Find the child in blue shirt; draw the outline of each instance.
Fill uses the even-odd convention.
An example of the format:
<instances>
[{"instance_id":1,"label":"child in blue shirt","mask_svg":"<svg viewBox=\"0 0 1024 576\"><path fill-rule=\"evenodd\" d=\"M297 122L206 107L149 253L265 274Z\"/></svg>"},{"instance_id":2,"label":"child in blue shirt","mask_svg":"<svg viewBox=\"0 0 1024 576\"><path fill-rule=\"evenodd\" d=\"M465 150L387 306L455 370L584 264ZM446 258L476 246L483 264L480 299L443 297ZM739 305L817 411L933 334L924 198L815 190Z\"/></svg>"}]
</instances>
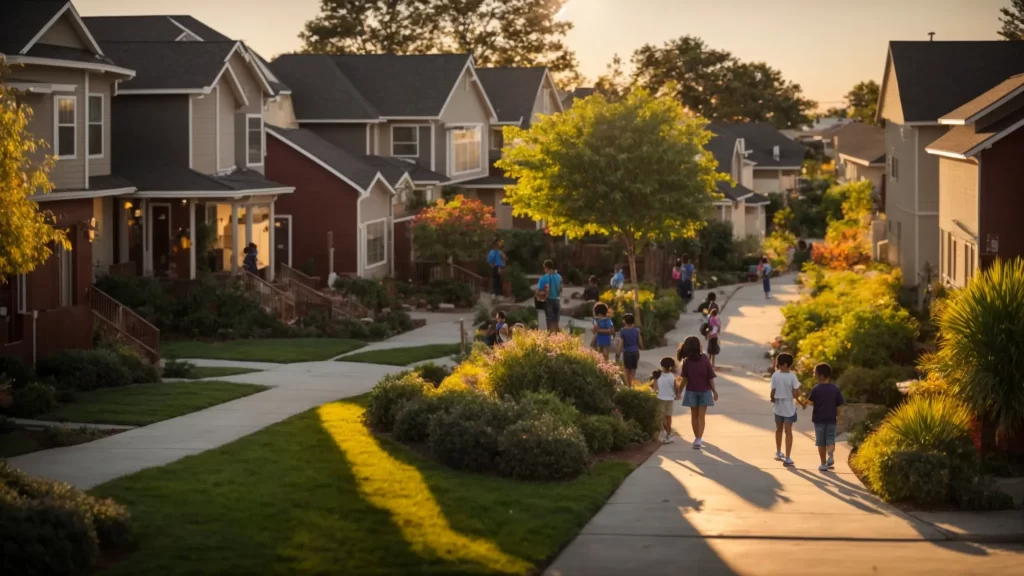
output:
<instances>
[{"instance_id":1,"label":"child in blue shirt","mask_svg":"<svg viewBox=\"0 0 1024 576\"><path fill-rule=\"evenodd\" d=\"M619 348L616 355L617 362L621 354L623 360L623 364L627 386L632 388L632 383L639 363L640 351L643 347L643 343L640 331L635 325L635 316L631 313L626 313L623 317L624 327L619 334Z\"/></svg>"},{"instance_id":2,"label":"child in blue shirt","mask_svg":"<svg viewBox=\"0 0 1024 576\"><path fill-rule=\"evenodd\" d=\"M616 267L616 271L609 284L616 290L621 290L624 284L624 276L621 265Z\"/></svg>"},{"instance_id":3,"label":"child in blue shirt","mask_svg":"<svg viewBox=\"0 0 1024 576\"><path fill-rule=\"evenodd\" d=\"M614 323L607 315L609 310L606 304L599 302L593 308L594 319L592 330L594 337L594 346L603 356L606 361L608 361L614 333Z\"/></svg>"},{"instance_id":4,"label":"child in blue shirt","mask_svg":"<svg viewBox=\"0 0 1024 576\"><path fill-rule=\"evenodd\" d=\"M538 283L538 298L544 301L545 318L548 331L553 333L559 331L560 312L560 302L562 282L562 277L558 273L552 260L545 260L543 264L545 274L540 279Z\"/></svg>"}]
</instances>

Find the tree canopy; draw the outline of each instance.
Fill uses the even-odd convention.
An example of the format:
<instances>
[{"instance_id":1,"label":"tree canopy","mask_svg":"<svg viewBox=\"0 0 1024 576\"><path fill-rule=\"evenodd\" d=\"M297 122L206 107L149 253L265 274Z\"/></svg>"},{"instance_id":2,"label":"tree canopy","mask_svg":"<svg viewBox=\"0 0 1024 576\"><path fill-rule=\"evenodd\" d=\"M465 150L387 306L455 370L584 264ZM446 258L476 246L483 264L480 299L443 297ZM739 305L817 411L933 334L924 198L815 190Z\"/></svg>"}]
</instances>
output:
<instances>
[{"instance_id":1,"label":"tree canopy","mask_svg":"<svg viewBox=\"0 0 1024 576\"><path fill-rule=\"evenodd\" d=\"M656 97L642 89L636 89L612 103L599 94L580 101L564 113L541 118L527 130L506 126L504 157L496 163L518 182L506 190L505 202L512 206L514 214L544 221L552 233L580 237L591 234L604 234L620 237L626 245L632 277L636 279L635 256L649 242L694 234L705 218L719 180L729 179L717 171L716 159L703 148L713 135L705 127L707 121L687 112L672 97Z\"/></svg>"},{"instance_id":2,"label":"tree canopy","mask_svg":"<svg viewBox=\"0 0 1024 576\"><path fill-rule=\"evenodd\" d=\"M1000 10L1001 16L999 19L1002 25L999 33L1004 39L1018 41L1024 40L1024 0L1011 0L1010 6L1001 8Z\"/></svg>"},{"instance_id":3,"label":"tree canopy","mask_svg":"<svg viewBox=\"0 0 1024 576\"><path fill-rule=\"evenodd\" d=\"M307 23L300 37L304 43L303 50L312 53L382 53L411 54L437 52L472 54L478 66L547 66L560 81L579 80L578 65L574 52L565 45L564 38L574 24L556 18L566 0L320 0L320 15Z\"/></svg>"},{"instance_id":4,"label":"tree canopy","mask_svg":"<svg viewBox=\"0 0 1024 576\"><path fill-rule=\"evenodd\" d=\"M468 199L460 194L449 200L438 200L436 204L422 210L412 221L412 232L414 247L417 256L429 260L447 261L449 258L457 260L471 260L487 250L495 238L497 222L493 214L493 209L474 199Z\"/></svg>"},{"instance_id":5,"label":"tree canopy","mask_svg":"<svg viewBox=\"0 0 1024 576\"><path fill-rule=\"evenodd\" d=\"M783 79L782 73L763 62L743 62L727 51L710 48L702 39L692 36L683 36L659 46L647 44L635 51L632 58L633 68L632 79L634 83L656 93L668 90L689 110L709 119L736 122L768 122L779 128L791 128L807 124L810 120L809 113L817 106L814 101L804 98L800 85Z\"/></svg>"},{"instance_id":6,"label":"tree canopy","mask_svg":"<svg viewBox=\"0 0 1024 576\"><path fill-rule=\"evenodd\" d=\"M29 197L35 193L46 193L53 189L47 174L54 164L50 158L35 166L29 157L46 144L33 138L27 128L32 110L18 104L12 91L3 84L0 76L0 204L3 208L0 212L0 282L5 282L14 276L30 272L49 258L54 244L70 248L63 231L53 228L51 214L39 209L38 204Z\"/></svg>"},{"instance_id":7,"label":"tree canopy","mask_svg":"<svg viewBox=\"0 0 1024 576\"><path fill-rule=\"evenodd\" d=\"M879 84L872 80L858 82L845 96L845 98L848 104L847 109L848 117L858 121L874 125L880 89Z\"/></svg>"}]
</instances>

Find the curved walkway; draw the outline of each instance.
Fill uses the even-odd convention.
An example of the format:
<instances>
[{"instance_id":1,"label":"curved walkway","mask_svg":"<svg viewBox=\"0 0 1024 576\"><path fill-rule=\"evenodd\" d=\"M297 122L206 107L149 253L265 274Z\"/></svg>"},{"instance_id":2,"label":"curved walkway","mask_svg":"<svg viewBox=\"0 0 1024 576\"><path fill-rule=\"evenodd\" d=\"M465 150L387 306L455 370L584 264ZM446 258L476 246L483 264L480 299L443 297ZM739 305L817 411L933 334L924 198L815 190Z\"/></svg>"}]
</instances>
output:
<instances>
[{"instance_id":1,"label":"curved walkway","mask_svg":"<svg viewBox=\"0 0 1024 576\"><path fill-rule=\"evenodd\" d=\"M837 447L835 472L820 473L809 410L799 412L792 455L797 467L788 470L774 459L774 423L769 399L770 383L760 376L767 362L762 355L782 327L781 307L799 296L790 277L775 281L776 296L766 302L759 283L741 287L727 305L717 383L721 401L708 412L704 451L691 449L692 434L686 409L676 404L674 427L682 438L661 448L628 478L547 571L549 575L692 574L709 575L732 574L909 574L1024 573L1024 558L1017 552L986 548L964 542L950 543L943 531L885 504L868 492L847 466L848 446L841 442ZM688 335L685 316L677 338ZM648 351L646 361L657 362L657 351Z\"/></svg>"}]
</instances>

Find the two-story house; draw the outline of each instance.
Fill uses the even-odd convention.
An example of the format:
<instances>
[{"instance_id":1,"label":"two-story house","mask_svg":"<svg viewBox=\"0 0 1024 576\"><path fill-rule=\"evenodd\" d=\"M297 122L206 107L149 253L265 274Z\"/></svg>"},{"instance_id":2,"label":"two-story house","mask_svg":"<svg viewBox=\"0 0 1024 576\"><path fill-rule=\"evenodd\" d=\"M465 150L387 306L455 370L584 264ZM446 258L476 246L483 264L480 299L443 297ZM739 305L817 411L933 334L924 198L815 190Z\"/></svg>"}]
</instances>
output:
<instances>
[{"instance_id":1,"label":"two-story house","mask_svg":"<svg viewBox=\"0 0 1024 576\"><path fill-rule=\"evenodd\" d=\"M9 68L2 81L5 88L13 90L18 104L32 109L28 129L32 136L48 145L29 158L36 167L49 155L55 160L50 176L54 189L50 194L37 194L34 199L52 215L56 226L65 230L71 249L56 248L53 255L41 266L0 286L0 316L4 325L0 333L0 355L17 357L29 365L61 348L91 348L93 324L89 303L95 262L107 263L117 237L109 222L115 216L115 196L134 192L135 187L112 171L112 98L120 82L129 82L135 75L134 69L113 57L100 46L70 1L15 0L4 3L0 27L0 56Z\"/></svg>"},{"instance_id":2,"label":"two-story house","mask_svg":"<svg viewBox=\"0 0 1024 576\"><path fill-rule=\"evenodd\" d=\"M791 177L789 166L802 161L804 147L783 136L776 128L763 124L732 124L715 122L707 127L714 135L706 147L718 162L718 171L730 175L734 183L720 182L718 191L723 197L714 203L710 219L732 223L734 237L739 240L751 236L764 239L766 231L766 207L770 202L767 194L790 190L780 186L796 186L795 177Z\"/></svg>"},{"instance_id":3,"label":"two-story house","mask_svg":"<svg viewBox=\"0 0 1024 576\"><path fill-rule=\"evenodd\" d=\"M1024 75L1016 74L938 119L940 124L952 127L947 133L927 146L926 151L937 158L939 195L938 210L940 256L939 271L942 281L948 285L962 288L980 270L997 258L1014 258L1024 256L1024 236L1019 217L1024 207L1020 184L1024 178Z\"/></svg>"},{"instance_id":4,"label":"two-story house","mask_svg":"<svg viewBox=\"0 0 1024 576\"><path fill-rule=\"evenodd\" d=\"M935 279L940 256L939 236L939 156L927 153L926 148L950 130L948 125L940 124L939 118L1015 74L1024 72L1024 43L997 41L890 42L877 109L877 119L883 123L886 132L887 172L885 203L889 262L902 268L904 286L922 286Z\"/></svg>"},{"instance_id":5,"label":"two-story house","mask_svg":"<svg viewBox=\"0 0 1024 576\"><path fill-rule=\"evenodd\" d=\"M526 129L542 115L550 115L563 111L562 104L558 96L558 89L546 67L518 68L505 67L501 68L478 68L477 73L484 88L498 115L498 121L490 124L489 155L490 168L488 176L461 182L456 185L468 197L476 198L494 209L499 229L536 229L539 223L527 218L513 216L511 206L504 203L505 187L514 184L515 180L507 176L492 163L500 158L504 144L503 130L504 126L515 126Z\"/></svg>"},{"instance_id":6,"label":"two-story house","mask_svg":"<svg viewBox=\"0 0 1024 576\"><path fill-rule=\"evenodd\" d=\"M306 234L315 271L326 276L326 256L320 257L313 245L326 247L328 231L336 248L339 234L353 241L333 251L333 271L368 276L395 275L406 278L413 258L409 226L414 213L405 206L440 199L441 186L482 178L489 174L490 127L499 120L468 54L396 55L327 55L291 54L278 57L268 67L274 78L292 90L274 108L268 164L271 175L296 187L298 193L288 207L295 219L296 233ZM305 224L314 221L303 213L312 207L305 190L319 189L321 194L341 195L351 208L320 219L316 227ZM277 172L277 166L294 165L303 152L333 167L336 173L314 185L307 177L311 171L287 167L287 174ZM369 191L368 200L357 199L365 186L359 182L376 182L379 192Z\"/></svg>"},{"instance_id":7,"label":"two-story house","mask_svg":"<svg viewBox=\"0 0 1024 576\"><path fill-rule=\"evenodd\" d=\"M278 96L261 71L255 56L240 42L229 39L187 17L143 16L85 19L96 24L96 38L105 51L137 71L135 77L119 84L114 96L112 138L115 171L130 180L138 190L120 203L112 222L117 240L113 256L114 265L133 267L138 273L195 279L200 264L214 270L239 270L246 246L256 245L258 265L272 281L278 256L288 250L274 240L283 220L275 215L275 202L279 195L291 193L293 188L265 178L266 141L263 115L266 102ZM197 253L214 255L207 261L197 263Z\"/></svg>"}]
</instances>

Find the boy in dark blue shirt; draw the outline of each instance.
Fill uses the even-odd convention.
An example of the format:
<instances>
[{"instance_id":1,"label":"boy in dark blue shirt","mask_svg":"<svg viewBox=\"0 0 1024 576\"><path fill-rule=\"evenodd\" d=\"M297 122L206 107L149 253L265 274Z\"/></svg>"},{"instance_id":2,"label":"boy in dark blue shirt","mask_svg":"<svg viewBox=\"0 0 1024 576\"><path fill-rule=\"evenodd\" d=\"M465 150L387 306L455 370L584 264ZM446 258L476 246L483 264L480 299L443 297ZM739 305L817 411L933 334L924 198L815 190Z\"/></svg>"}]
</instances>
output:
<instances>
[{"instance_id":1,"label":"boy in dark blue shirt","mask_svg":"<svg viewBox=\"0 0 1024 576\"><path fill-rule=\"evenodd\" d=\"M815 368L815 376L817 383L801 406L805 409L808 403L813 404L812 421L815 427L815 437L821 463L819 471L825 472L834 465L834 455L838 407L846 403L839 387L829 381L833 371L828 363L820 363Z\"/></svg>"}]
</instances>

